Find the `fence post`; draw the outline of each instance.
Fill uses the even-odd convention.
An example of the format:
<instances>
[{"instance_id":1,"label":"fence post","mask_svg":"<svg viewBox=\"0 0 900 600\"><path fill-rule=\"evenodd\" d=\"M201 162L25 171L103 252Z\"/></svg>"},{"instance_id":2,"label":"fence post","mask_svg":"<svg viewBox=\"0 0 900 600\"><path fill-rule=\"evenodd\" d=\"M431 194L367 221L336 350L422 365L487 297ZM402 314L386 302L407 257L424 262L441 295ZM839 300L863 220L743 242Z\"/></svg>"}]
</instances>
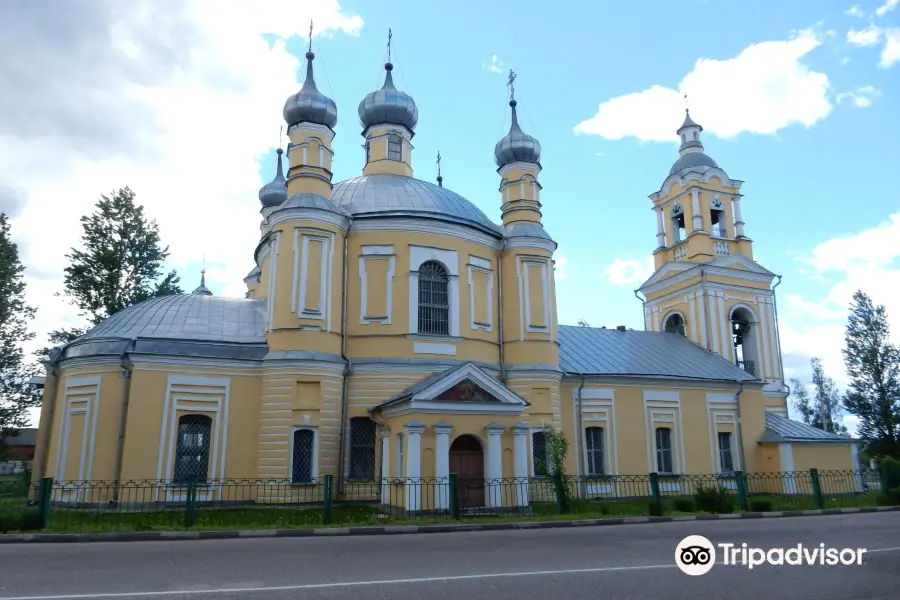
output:
<instances>
[{"instance_id":1,"label":"fence post","mask_svg":"<svg viewBox=\"0 0 900 600\"><path fill-rule=\"evenodd\" d=\"M328 525L332 523L333 503L333 475L329 474L324 476L324 500L323 523L324 525Z\"/></svg>"},{"instance_id":2,"label":"fence post","mask_svg":"<svg viewBox=\"0 0 900 600\"><path fill-rule=\"evenodd\" d=\"M663 516L663 511L660 490L658 473L649 473L649 479L651 495L650 510L650 516Z\"/></svg>"},{"instance_id":3,"label":"fence post","mask_svg":"<svg viewBox=\"0 0 900 600\"><path fill-rule=\"evenodd\" d=\"M45 477L40 479L38 498L38 503L40 519L40 525L41 529L49 528L52 496L53 477Z\"/></svg>"},{"instance_id":4,"label":"fence post","mask_svg":"<svg viewBox=\"0 0 900 600\"><path fill-rule=\"evenodd\" d=\"M197 499L197 478L192 476L189 481L187 486L185 512L185 527L188 528L192 527L196 523Z\"/></svg>"},{"instance_id":5,"label":"fence post","mask_svg":"<svg viewBox=\"0 0 900 600\"><path fill-rule=\"evenodd\" d=\"M824 502L818 470L815 468L811 468L810 471L811 482L815 505L817 509L824 509Z\"/></svg>"},{"instance_id":6,"label":"fence post","mask_svg":"<svg viewBox=\"0 0 900 600\"><path fill-rule=\"evenodd\" d=\"M736 485L740 508L745 511L749 510L749 504L746 483L745 475L743 471L739 470L735 472Z\"/></svg>"},{"instance_id":7,"label":"fence post","mask_svg":"<svg viewBox=\"0 0 900 600\"><path fill-rule=\"evenodd\" d=\"M887 465L880 465L879 469L880 483L881 491L884 505L888 505L892 504L890 491L891 478Z\"/></svg>"},{"instance_id":8,"label":"fence post","mask_svg":"<svg viewBox=\"0 0 900 600\"><path fill-rule=\"evenodd\" d=\"M460 520L460 506L459 497L458 474L449 474L449 498L451 517L456 520Z\"/></svg>"}]
</instances>

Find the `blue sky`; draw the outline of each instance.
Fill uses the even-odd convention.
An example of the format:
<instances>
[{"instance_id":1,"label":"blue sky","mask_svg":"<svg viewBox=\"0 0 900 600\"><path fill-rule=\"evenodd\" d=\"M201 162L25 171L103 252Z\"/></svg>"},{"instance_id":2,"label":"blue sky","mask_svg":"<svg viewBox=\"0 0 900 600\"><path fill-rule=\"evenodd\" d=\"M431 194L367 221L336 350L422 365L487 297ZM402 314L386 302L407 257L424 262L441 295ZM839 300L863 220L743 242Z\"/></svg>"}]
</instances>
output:
<instances>
[{"instance_id":1,"label":"blue sky","mask_svg":"<svg viewBox=\"0 0 900 600\"><path fill-rule=\"evenodd\" d=\"M845 382L840 351L850 295L860 287L887 306L896 332L900 332L900 208L894 178L900 162L900 0L730 2L709 0L555 3L528 0L439 3L404 0L273 0L262 4L236 3L221 11L212 0L187 0L164 9L151 1L122 4L113 14L95 0L65 20L66 36L30 36L47 22L33 11L15 11L0 26L0 44L23 36L33 51L1 66L23 82L2 91L4 114L27 115L0 131L0 209L9 213L25 264L30 304L38 308L36 347L50 329L81 323L76 312L53 296L62 289L62 257L79 239L78 217L91 211L99 194L129 184L159 226L187 290L195 286L205 256L208 286L218 294L241 296L259 234L258 187L272 178L283 102L301 86L310 17L316 22L317 85L336 100L339 114L335 144L335 182L360 174L364 156L356 112L359 101L382 83L388 27L393 30L395 83L414 97L420 111L412 163L418 178L434 181L436 152L442 152L444 184L471 201L500 222L499 179L492 158L494 143L509 130L506 73L516 70L521 125L542 143L544 225L559 243L557 282L560 322L574 324L582 317L592 325L642 327L641 305L632 292L648 275L656 225L648 195L658 189L676 156L675 131L682 121L685 92L695 120L704 126L705 149L732 178L744 180L743 216L759 262L784 277L777 296L787 376L808 377L810 356L821 356L830 375ZM60 88L78 102L58 102ZM53 177L47 177L47 156L53 156Z\"/></svg>"}]
</instances>

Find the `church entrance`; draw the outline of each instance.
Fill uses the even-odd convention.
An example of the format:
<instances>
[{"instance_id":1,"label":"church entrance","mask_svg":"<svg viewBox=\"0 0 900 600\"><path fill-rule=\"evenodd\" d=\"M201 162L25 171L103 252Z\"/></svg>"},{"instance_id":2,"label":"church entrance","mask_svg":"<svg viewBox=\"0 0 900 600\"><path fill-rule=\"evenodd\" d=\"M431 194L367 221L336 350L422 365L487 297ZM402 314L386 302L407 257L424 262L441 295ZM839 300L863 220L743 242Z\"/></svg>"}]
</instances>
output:
<instances>
[{"instance_id":1,"label":"church entrance","mask_svg":"<svg viewBox=\"0 0 900 600\"><path fill-rule=\"evenodd\" d=\"M482 447L478 439L470 435L462 435L455 439L451 445L449 453L450 473L458 475L458 483L460 503L461 508L483 507L485 503L484 456Z\"/></svg>"}]
</instances>

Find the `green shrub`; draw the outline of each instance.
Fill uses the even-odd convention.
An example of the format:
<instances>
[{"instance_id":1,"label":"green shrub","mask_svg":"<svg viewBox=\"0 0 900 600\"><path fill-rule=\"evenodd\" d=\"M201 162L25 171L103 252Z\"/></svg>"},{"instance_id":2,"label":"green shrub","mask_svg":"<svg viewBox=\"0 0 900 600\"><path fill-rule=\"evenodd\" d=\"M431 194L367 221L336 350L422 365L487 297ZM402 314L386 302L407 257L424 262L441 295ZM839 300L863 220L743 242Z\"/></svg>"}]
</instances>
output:
<instances>
[{"instance_id":1,"label":"green shrub","mask_svg":"<svg viewBox=\"0 0 900 600\"><path fill-rule=\"evenodd\" d=\"M651 500L649 504L648 511L650 516L663 516L664 512L663 507L661 502L656 500Z\"/></svg>"},{"instance_id":2,"label":"green shrub","mask_svg":"<svg viewBox=\"0 0 900 600\"><path fill-rule=\"evenodd\" d=\"M690 498L675 498L672 503L674 510L680 512L693 512L696 510L696 506L694 500Z\"/></svg>"},{"instance_id":3,"label":"green shrub","mask_svg":"<svg viewBox=\"0 0 900 600\"><path fill-rule=\"evenodd\" d=\"M732 513L734 510L734 498L723 486L711 486L709 487L700 487L694 495L694 500L698 510L711 513L722 514Z\"/></svg>"},{"instance_id":4,"label":"green shrub","mask_svg":"<svg viewBox=\"0 0 900 600\"><path fill-rule=\"evenodd\" d=\"M775 510L775 502L771 499L761 499L750 499L750 507L753 512L771 512Z\"/></svg>"},{"instance_id":5,"label":"green shrub","mask_svg":"<svg viewBox=\"0 0 900 600\"><path fill-rule=\"evenodd\" d=\"M0 503L0 533L5 533L15 531L31 531L40 529L40 515L37 509L19 505L14 505L10 503Z\"/></svg>"}]
</instances>

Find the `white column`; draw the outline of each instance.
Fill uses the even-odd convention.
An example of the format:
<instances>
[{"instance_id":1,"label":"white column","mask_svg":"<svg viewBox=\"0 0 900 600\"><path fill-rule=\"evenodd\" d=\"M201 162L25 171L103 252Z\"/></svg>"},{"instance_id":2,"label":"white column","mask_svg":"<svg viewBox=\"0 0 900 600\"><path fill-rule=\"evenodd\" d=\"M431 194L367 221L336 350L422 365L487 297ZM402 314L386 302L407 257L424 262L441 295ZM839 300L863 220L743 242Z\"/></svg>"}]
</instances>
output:
<instances>
[{"instance_id":1,"label":"white column","mask_svg":"<svg viewBox=\"0 0 900 600\"><path fill-rule=\"evenodd\" d=\"M529 464L527 437L530 430L529 424L522 422L515 424L514 433L514 472L516 491L516 506L521 507L525 507L529 505L529 488L528 471Z\"/></svg>"},{"instance_id":2,"label":"white column","mask_svg":"<svg viewBox=\"0 0 900 600\"><path fill-rule=\"evenodd\" d=\"M391 478L390 467L390 440L391 432L389 428L382 426L381 429L381 501L382 504L389 504L391 499L391 486L389 482ZM399 476L399 474L394 475Z\"/></svg>"},{"instance_id":3,"label":"white column","mask_svg":"<svg viewBox=\"0 0 900 600\"><path fill-rule=\"evenodd\" d=\"M436 509L441 510L445 510L449 508L449 480L450 470L449 459L450 437L452 426L448 423L442 421L434 426L436 436L435 455L436 495Z\"/></svg>"},{"instance_id":4,"label":"white column","mask_svg":"<svg viewBox=\"0 0 900 600\"><path fill-rule=\"evenodd\" d=\"M864 492L862 474L860 470L859 459L859 451L858 444L853 443L851 446L851 469L855 472L856 488L856 492Z\"/></svg>"},{"instance_id":5,"label":"white column","mask_svg":"<svg viewBox=\"0 0 900 600\"><path fill-rule=\"evenodd\" d=\"M664 217L663 212L661 207L657 207L653 210L655 210L657 218L657 240L659 248L665 248L666 246L665 238Z\"/></svg>"},{"instance_id":6,"label":"white column","mask_svg":"<svg viewBox=\"0 0 900 600\"><path fill-rule=\"evenodd\" d=\"M423 487L421 477L421 435L425 429L425 425L417 421L410 421L405 427L406 434L404 438L405 443L406 477L406 511L420 511Z\"/></svg>"},{"instance_id":7,"label":"white column","mask_svg":"<svg viewBox=\"0 0 900 600\"><path fill-rule=\"evenodd\" d=\"M488 488L487 493L487 505L490 507L497 507L502 506L502 435L505 429L502 425L491 423L486 427L488 435L488 442L486 484Z\"/></svg>"},{"instance_id":8,"label":"white column","mask_svg":"<svg viewBox=\"0 0 900 600\"><path fill-rule=\"evenodd\" d=\"M792 446L790 443L783 443L778 446L779 451L780 465L784 480L785 493L790 494L797 494L797 489L796 482L794 478L794 464Z\"/></svg>"},{"instance_id":9,"label":"white column","mask_svg":"<svg viewBox=\"0 0 900 600\"><path fill-rule=\"evenodd\" d=\"M693 227L693 231L700 231L703 227L702 215L700 211L700 202L699 193L696 188L691 188L692 196L692 205L693 213L692 217Z\"/></svg>"},{"instance_id":10,"label":"white column","mask_svg":"<svg viewBox=\"0 0 900 600\"><path fill-rule=\"evenodd\" d=\"M740 205L740 197L736 195L732 200L733 209L735 222L734 223L735 233L736 237L745 237L744 230L744 223L742 219Z\"/></svg>"}]
</instances>

